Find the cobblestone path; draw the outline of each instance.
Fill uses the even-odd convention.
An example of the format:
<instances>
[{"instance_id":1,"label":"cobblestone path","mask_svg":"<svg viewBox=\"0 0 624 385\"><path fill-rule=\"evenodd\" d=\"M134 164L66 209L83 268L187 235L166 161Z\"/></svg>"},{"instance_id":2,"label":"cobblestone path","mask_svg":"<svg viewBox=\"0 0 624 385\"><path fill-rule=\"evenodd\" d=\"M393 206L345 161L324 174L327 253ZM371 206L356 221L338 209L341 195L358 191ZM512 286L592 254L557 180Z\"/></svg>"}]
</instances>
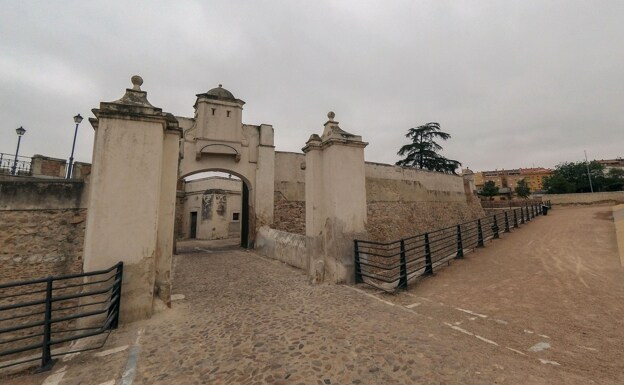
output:
<instances>
[{"instance_id":1,"label":"cobblestone path","mask_svg":"<svg viewBox=\"0 0 624 385\"><path fill-rule=\"evenodd\" d=\"M194 249L175 258L174 293L179 294L171 310L162 311L150 320L123 326L113 335L99 358L87 353L56 364L53 372L5 379L7 385L134 384L553 384L624 384L624 309L624 277L615 249L615 238L607 207L556 209L520 229L437 272L435 276L410 284L410 290L389 296L365 286L309 285L303 272L241 249L210 251Z\"/></svg>"}]
</instances>

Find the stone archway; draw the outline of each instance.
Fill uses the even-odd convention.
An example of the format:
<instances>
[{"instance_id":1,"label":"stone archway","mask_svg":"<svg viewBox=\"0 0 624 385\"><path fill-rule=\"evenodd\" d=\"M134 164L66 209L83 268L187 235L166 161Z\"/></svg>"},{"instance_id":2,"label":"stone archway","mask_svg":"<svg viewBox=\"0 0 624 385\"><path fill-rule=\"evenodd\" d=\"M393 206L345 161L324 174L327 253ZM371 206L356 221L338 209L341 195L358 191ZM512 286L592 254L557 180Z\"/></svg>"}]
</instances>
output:
<instances>
[{"instance_id":1,"label":"stone archway","mask_svg":"<svg viewBox=\"0 0 624 385\"><path fill-rule=\"evenodd\" d=\"M176 185L179 178L205 170L223 171L233 173L245 181L243 191L248 202L244 214L248 222L245 247L253 247L258 227L273 223L274 168L275 158L272 125L242 125L242 101L220 86L197 96L194 116L190 118L174 116L151 104L147 99L147 93L140 88L144 81L138 76L132 76L133 85L120 100L100 103L100 108L93 110L96 119L89 119L96 132L95 136L84 251L84 271L103 269L119 261L125 262L121 316L123 322L151 317L155 295L170 305L172 254L173 250L176 194Z\"/></svg>"},{"instance_id":2,"label":"stone archway","mask_svg":"<svg viewBox=\"0 0 624 385\"><path fill-rule=\"evenodd\" d=\"M253 248L249 235L253 233L250 215L254 211L250 201L251 184L248 179L230 170L222 170L208 169L199 171L191 175L184 175L179 178L185 180L182 198L176 206L176 243L181 239L216 240L237 237L239 246L245 248ZM195 213L195 224L190 222ZM195 236L189 236L192 232ZM208 175L201 175L208 172Z\"/></svg>"}]
</instances>

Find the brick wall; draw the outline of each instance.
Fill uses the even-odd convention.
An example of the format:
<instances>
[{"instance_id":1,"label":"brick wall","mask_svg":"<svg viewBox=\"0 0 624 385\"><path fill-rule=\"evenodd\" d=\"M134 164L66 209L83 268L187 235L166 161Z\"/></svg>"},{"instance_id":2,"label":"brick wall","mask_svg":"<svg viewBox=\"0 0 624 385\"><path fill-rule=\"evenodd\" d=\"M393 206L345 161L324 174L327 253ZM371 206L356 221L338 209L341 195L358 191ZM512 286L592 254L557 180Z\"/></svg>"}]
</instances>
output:
<instances>
[{"instance_id":1,"label":"brick wall","mask_svg":"<svg viewBox=\"0 0 624 385\"><path fill-rule=\"evenodd\" d=\"M61 209L59 210L22 210L0 211L0 266L0 282L6 282L39 278L51 275L62 275L82 272L82 258L86 213L86 209Z\"/></svg>"}]
</instances>

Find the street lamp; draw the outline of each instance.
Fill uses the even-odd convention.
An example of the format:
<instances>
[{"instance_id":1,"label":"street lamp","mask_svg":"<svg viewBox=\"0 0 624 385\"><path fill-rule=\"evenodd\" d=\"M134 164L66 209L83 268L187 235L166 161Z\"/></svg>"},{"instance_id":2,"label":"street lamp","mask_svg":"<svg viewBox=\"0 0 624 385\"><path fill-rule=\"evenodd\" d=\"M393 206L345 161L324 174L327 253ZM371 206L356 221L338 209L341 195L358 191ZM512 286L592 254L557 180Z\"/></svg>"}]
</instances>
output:
<instances>
[{"instance_id":1,"label":"street lamp","mask_svg":"<svg viewBox=\"0 0 624 385\"><path fill-rule=\"evenodd\" d=\"M22 127L21 126L15 130L18 136L18 141L14 161L12 168L12 175L16 175L16 170L17 166L19 149L21 140L21 137L25 134L26 130Z\"/></svg>"},{"instance_id":2,"label":"street lamp","mask_svg":"<svg viewBox=\"0 0 624 385\"><path fill-rule=\"evenodd\" d=\"M84 118L79 114L78 114L73 118L76 125L75 127L75 131L74 135L72 148L71 155L70 154L68 169L66 179L70 179L72 177L73 171L73 158L78 127L81 122Z\"/></svg>"}]
</instances>

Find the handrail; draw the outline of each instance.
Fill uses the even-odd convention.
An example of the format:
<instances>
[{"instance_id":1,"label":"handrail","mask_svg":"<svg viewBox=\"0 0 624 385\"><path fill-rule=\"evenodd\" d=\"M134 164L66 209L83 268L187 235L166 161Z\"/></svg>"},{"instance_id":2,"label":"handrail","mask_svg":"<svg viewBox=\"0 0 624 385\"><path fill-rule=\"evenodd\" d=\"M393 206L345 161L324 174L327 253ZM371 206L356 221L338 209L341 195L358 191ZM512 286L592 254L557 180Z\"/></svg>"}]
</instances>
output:
<instances>
[{"instance_id":1,"label":"handrail","mask_svg":"<svg viewBox=\"0 0 624 385\"><path fill-rule=\"evenodd\" d=\"M455 225L388 242L383 242L368 240L354 240L355 262L355 283L366 283L386 291L392 291L397 288L406 288L408 278L424 269L423 275L433 274L433 268L452 259L463 258L465 252L484 246L484 241L500 238L501 233L508 233L522 225L528 223L537 216L544 214L551 205L550 200L539 204L532 204L479 218L474 220L462 222ZM389 288L376 284L375 280L387 284L398 282L397 286ZM381 272L395 271L391 276L380 275Z\"/></svg>"},{"instance_id":2,"label":"handrail","mask_svg":"<svg viewBox=\"0 0 624 385\"><path fill-rule=\"evenodd\" d=\"M49 370L54 363L53 357L71 353L66 351L52 351L52 347L67 342L105 333L117 328L120 309L121 291L123 276L123 263L119 262L110 268L91 272L64 275L10 283L0 285L0 301L10 301L0 307L0 346L9 345L0 350L0 360L6 357L41 349L41 370ZM29 357L21 360L19 356L9 361L0 361L0 365L0 369L16 365L29 363L36 360ZM90 319L93 327L74 328L72 325L82 319ZM14 310L38 305L37 309L16 314ZM26 288L25 293L12 293L3 296L5 291ZM89 277L95 278L81 283L66 282L69 280L84 279ZM19 318L23 319L19 323L2 324ZM14 303L15 299L21 296L28 296L20 302ZM45 284L45 289L34 288L32 286ZM82 330L93 330L87 333L76 333ZM94 300L82 302L87 298L96 298ZM39 338L38 342L34 343L33 338ZM100 316L105 314L106 316L102 321ZM54 338L58 333L63 336ZM52 306L57 302L61 306Z\"/></svg>"}]
</instances>

